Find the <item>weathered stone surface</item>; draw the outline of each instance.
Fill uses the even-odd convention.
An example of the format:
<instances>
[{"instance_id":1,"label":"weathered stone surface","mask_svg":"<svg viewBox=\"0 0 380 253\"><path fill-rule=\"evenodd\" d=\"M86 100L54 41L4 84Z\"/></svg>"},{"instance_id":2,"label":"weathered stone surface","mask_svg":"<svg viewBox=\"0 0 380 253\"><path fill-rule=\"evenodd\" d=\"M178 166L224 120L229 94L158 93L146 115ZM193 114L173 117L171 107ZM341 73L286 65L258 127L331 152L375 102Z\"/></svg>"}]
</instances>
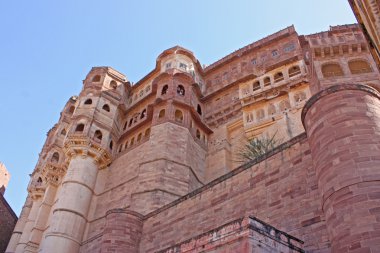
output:
<instances>
[{"instance_id":1,"label":"weathered stone surface","mask_svg":"<svg viewBox=\"0 0 380 253\"><path fill-rule=\"evenodd\" d=\"M81 93L67 102L59 121L49 132L28 189L29 195L6 252L65 252L69 253L148 252L312 252L378 252L379 176L379 96L376 90L380 87L379 73L371 56L365 39L357 25L332 26L329 31L300 37L293 27L289 27L240 49L207 67L202 67L192 52L178 46L166 50L158 57L156 68L133 86L124 75L109 67L94 67L87 76ZM274 136L281 145L265 155L245 163L237 161L237 155L248 139Z\"/></svg>"}]
</instances>

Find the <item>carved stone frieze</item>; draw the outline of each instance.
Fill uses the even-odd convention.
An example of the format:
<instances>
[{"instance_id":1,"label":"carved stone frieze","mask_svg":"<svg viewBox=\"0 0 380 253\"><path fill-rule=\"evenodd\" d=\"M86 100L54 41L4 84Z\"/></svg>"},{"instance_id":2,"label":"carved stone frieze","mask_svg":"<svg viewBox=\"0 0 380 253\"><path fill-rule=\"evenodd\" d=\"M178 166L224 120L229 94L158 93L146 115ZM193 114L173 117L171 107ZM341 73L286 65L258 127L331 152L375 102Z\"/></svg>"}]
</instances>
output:
<instances>
[{"instance_id":1,"label":"carved stone frieze","mask_svg":"<svg viewBox=\"0 0 380 253\"><path fill-rule=\"evenodd\" d=\"M42 173L41 173L44 177L46 184L52 184L56 186L59 185L64 176L66 172L67 168L65 165L59 165L52 163L47 163L42 170Z\"/></svg>"},{"instance_id":2,"label":"carved stone frieze","mask_svg":"<svg viewBox=\"0 0 380 253\"><path fill-rule=\"evenodd\" d=\"M110 153L104 148L100 146L100 144L83 135L69 135L66 139L64 146L64 152L66 156L65 164L67 166L71 159L76 156L80 155L81 156L87 156L92 157L99 167L100 170L108 166L112 162L112 157Z\"/></svg>"}]
</instances>

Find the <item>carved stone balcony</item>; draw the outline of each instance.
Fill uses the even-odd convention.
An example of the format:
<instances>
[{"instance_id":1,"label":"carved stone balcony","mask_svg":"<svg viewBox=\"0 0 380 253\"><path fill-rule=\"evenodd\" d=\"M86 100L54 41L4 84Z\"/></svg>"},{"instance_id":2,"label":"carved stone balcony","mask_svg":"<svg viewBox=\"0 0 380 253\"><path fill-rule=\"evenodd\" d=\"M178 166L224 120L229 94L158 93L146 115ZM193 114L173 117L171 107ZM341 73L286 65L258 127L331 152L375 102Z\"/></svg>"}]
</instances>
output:
<instances>
[{"instance_id":1,"label":"carved stone balcony","mask_svg":"<svg viewBox=\"0 0 380 253\"><path fill-rule=\"evenodd\" d=\"M68 164L72 157L79 155L92 157L98 165L100 170L106 167L111 163L112 159L111 152L102 147L99 143L93 140L88 137L81 134L70 134L66 139L64 146L64 150L66 157L66 164Z\"/></svg>"}]
</instances>

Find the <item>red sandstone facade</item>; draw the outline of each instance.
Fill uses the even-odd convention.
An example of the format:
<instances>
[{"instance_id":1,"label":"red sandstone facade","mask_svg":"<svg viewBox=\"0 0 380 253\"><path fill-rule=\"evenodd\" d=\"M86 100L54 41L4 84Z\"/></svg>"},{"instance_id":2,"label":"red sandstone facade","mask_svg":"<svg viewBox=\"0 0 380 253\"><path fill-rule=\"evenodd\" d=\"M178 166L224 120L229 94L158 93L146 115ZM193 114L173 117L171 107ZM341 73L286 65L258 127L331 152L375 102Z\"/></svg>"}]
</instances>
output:
<instances>
[{"instance_id":1,"label":"red sandstone facade","mask_svg":"<svg viewBox=\"0 0 380 253\"><path fill-rule=\"evenodd\" d=\"M7 186L10 179L10 175L6 168L4 164L0 162L0 253L5 252L15 226L17 221L17 217L5 198L4 199L4 194Z\"/></svg>"},{"instance_id":2,"label":"red sandstone facade","mask_svg":"<svg viewBox=\"0 0 380 253\"><path fill-rule=\"evenodd\" d=\"M63 110L59 121L50 131L28 188L29 195L6 252L102 252L168 253L184 252L380 252L380 185L379 181L380 151L380 76L364 36L357 25L330 27L327 32L303 36L298 35L293 27L289 27L243 48L204 68L190 51L177 46L163 52L157 59L156 68L133 86L120 72L108 67L96 67L91 70L78 97L72 97ZM246 164L236 163L236 156L245 140L256 137L270 136L274 134L283 143L271 152Z\"/></svg>"}]
</instances>

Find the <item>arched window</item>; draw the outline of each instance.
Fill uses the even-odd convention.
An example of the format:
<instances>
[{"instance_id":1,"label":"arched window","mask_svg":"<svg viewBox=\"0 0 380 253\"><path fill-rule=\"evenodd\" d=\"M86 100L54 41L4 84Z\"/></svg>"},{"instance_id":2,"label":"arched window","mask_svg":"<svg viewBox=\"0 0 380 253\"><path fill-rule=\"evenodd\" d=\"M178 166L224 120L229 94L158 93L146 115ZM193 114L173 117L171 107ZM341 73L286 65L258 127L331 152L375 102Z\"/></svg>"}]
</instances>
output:
<instances>
[{"instance_id":1,"label":"arched window","mask_svg":"<svg viewBox=\"0 0 380 253\"><path fill-rule=\"evenodd\" d=\"M364 60L353 60L348 63L350 71L353 74L369 73L372 72L372 69L368 62Z\"/></svg>"},{"instance_id":2,"label":"arched window","mask_svg":"<svg viewBox=\"0 0 380 253\"><path fill-rule=\"evenodd\" d=\"M339 64L337 63L329 63L322 66L322 73L324 78L332 77L343 76L343 71Z\"/></svg>"},{"instance_id":3,"label":"arched window","mask_svg":"<svg viewBox=\"0 0 380 253\"><path fill-rule=\"evenodd\" d=\"M197 107L197 111L199 115L202 115L202 109L200 105L198 103Z\"/></svg>"},{"instance_id":4,"label":"arched window","mask_svg":"<svg viewBox=\"0 0 380 253\"><path fill-rule=\"evenodd\" d=\"M51 158L51 162L58 163L59 161L59 153L58 152L54 152Z\"/></svg>"},{"instance_id":5,"label":"arched window","mask_svg":"<svg viewBox=\"0 0 380 253\"><path fill-rule=\"evenodd\" d=\"M84 124L81 123L77 125L75 129L75 132L83 132L84 128Z\"/></svg>"},{"instance_id":6,"label":"arched window","mask_svg":"<svg viewBox=\"0 0 380 253\"><path fill-rule=\"evenodd\" d=\"M119 149L119 154L122 150L123 146L123 144L120 144Z\"/></svg>"},{"instance_id":7,"label":"arched window","mask_svg":"<svg viewBox=\"0 0 380 253\"><path fill-rule=\"evenodd\" d=\"M102 108L104 110L108 112L110 112L110 106L108 104L104 104Z\"/></svg>"},{"instance_id":8,"label":"arched window","mask_svg":"<svg viewBox=\"0 0 380 253\"><path fill-rule=\"evenodd\" d=\"M253 91L259 90L261 87L260 88L260 83L261 82L258 81L254 82L252 88L253 86Z\"/></svg>"},{"instance_id":9,"label":"arched window","mask_svg":"<svg viewBox=\"0 0 380 253\"><path fill-rule=\"evenodd\" d=\"M183 122L183 115L182 111L178 110L176 110L175 113L175 121L181 123Z\"/></svg>"},{"instance_id":10,"label":"arched window","mask_svg":"<svg viewBox=\"0 0 380 253\"><path fill-rule=\"evenodd\" d=\"M64 129L61 130L61 135L66 135L66 130Z\"/></svg>"},{"instance_id":11,"label":"arched window","mask_svg":"<svg viewBox=\"0 0 380 253\"><path fill-rule=\"evenodd\" d=\"M128 147L128 139L124 144L124 149L127 149Z\"/></svg>"},{"instance_id":12,"label":"arched window","mask_svg":"<svg viewBox=\"0 0 380 253\"><path fill-rule=\"evenodd\" d=\"M279 105L281 111L284 111L290 109L290 103L288 99L281 101Z\"/></svg>"},{"instance_id":13,"label":"arched window","mask_svg":"<svg viewBox=\"0 0 380 253\"><path fill-rule=\"evenodd\" d=\"M301 73L300 67L297 65L295 66L291 66L293 67L289 68L288 75L289 73L289 77L292 77L297 75Z\"/></svg>"},{"instance_id":14,"label":"arched window","mask_svg":"<svg viewBox=\"0 0 380 253\"><path fill-rule=\"evenodd\" d=\"M284 78L284 77L282 72L279 72L275 74L274 77L274 82L279 82L285 79Z\"/></svg>"},{"instance_id":15,"label":"arched window","mask_svg":"<svg viewBox=\"0 0 380 253\"><path fill-rule=\"evenodd\" d=\"M143 119L146 115L146 109L144 109L141 114L140 117L140 119Z\"/></svg>"},{"instance_id":16,"label":"arched window","mask_svg":"<svg viewBox=\"0 0 380 253\"><path fill-rule=\"evenodd\" d=\"M133 122L133 118L131 118L129 122L128 128L129 127L131 126Z\"/></svg>"},{"instance_id":17,"label":"arched window","mask_svg":"<svg viewBox=\"0 0 380 253\"><path fill-rule=\"evenodd\" d=\"M168 85L164 85L161 92L161 95L163 95L167 94L168 90Z\"/></svg>"},{"instance_id":18,"label":"arched window","mask_svg":"<svg viewBox=\"0 0 380 253\"><path fill-rule=\"evenodd\" d=\"M161 118L165 117L165 109L162 109L159 113L159 118Z\"/></svg>"},{"instance_id":19,"label":"arched window","mask_svg":"<svg viewBox=\"0 0 380 253\"><path fill-rule=\"evenodd\" d=\"M83 103L86 105L91 105L92 103L92 99L88 99Z\"/></svg>"},{"instance_id":20,"label":"arched window","mask_svg":"<svg viewBox=\"0 0 380 253\"><path fill-rule=\"evenodd\" d=\"M274 104L269 104L268 109L268 115L274 115L276 112L276 108Z\"/></svg>"},{"instance_id":21,"label":"arched window","mask_svg":"<svg viewBox=\"0 0 380 253\"><path fill-rule=\"evenodd\" d=\"M41 177L38 177L37 181L37 185L41 185L42 183L43 182Z\"/></svg>"},{"instance_id":22,"label":"arched window","mask_svg":"<svg viewBox=\"0 0 380 253\"><path fill-rule=\"evenodd\" d=\"M196 131L196 136L199 140L201 137L200 131L198 128Z\"/></svg>"},{"instance_id":23,"label":"arched window","mask_svg":"<svg viewBox=\"0 0 380 253\"><path fill-rule=\"evenodd\" d=\"M130 142L130 146L133 146L134 144L134 137L133 137Z\"/></svg>"},{"instance_id":24,"label":"arched window","mask_svg":"<svg viewBox=\"0 0 380 253\"><path fill-rule=\"evenodd\" d=\"M150 128L149 128L145 130L145 137L148 137L150 134Z\"/></svg>"},{"instance_id":25,"label":"arched window","mask_svg":"<svg viewBox=\"0 0 380 253\"><path fill-rule=\"evenodd\" d=\"M142 133L139 133L137 138L137 142L140 142L142 137Z\"/></svg>"},{"instance_id":26,"label":"arched window","mask_svg":"<svg viewBox=\"0 0 380 253\"><path fill-rule=\"evenodd\" d=\"M99 82L101 78L101 76L99 75L95 75L92 80L94 82Z\"/></svg>"},{"instance_id":27,"label":"arched window","mask_svg":"<svg viewBox=\"0 0 380 253\"><path fill-rule=\"evenodd\" d=\"M74 113L75 107L74 106L70 106L68 110L69 113L72 114Z\"/></svg>"},{"instance_id":28,"label":"arched window","mask_svg":"<svg viewBox=\"0 0 380 253\"><path fill-rule=\"evenodd\" d=\"M265 77L264 80L264 87L271 85L271 82L270 77Z\"/></svg>"},{"instance_id":29,"label":"arched window","mask_svg":"<svg viewBox=\"0 0 380 253\"><path fill-rule=\"evenodd\" d=\"M109 144L109 149L112 150L113 148L113 141L111 140Z\"/></svg>"},{"instance_id":30,"label":"arched window","mask_svg":"<svg viewBox=\"0 0 380 253\"><path fill-rule=\"evenodd\" d=\"M96 130L94 134L94 136L95 140L100 141L102 140L102 132L100 130Z\"/></svg>"},{"instance_id":31,"label":"arched window","mask_svg":"<svg viewBox=\"0 0 380 253\"><path fill-rule=\"evenodd\" d=\"M265 113L263 109L259 109L258 111L257 109L256 116L257 120L261 120L264 119L265 115Z\"/></svg>"},{"instance_id":32,"label":"arched window","mask_svg":"<svg viewBox=\"0 0 380 253\"><path fill-rule=\"evenodd\" d=\"M123 128L125 131L128 125L128 121L126 121Z\"/></svg>"},{"instance_id":33,"label":"arched window","mask_svg":"<svg viewBox=\"0 0 380 253\"><path fill-rule=\"evenodd\" d=\"M178 85L177 90L177 94L181 95L179 96L184 96L185 94L185 90L183 86L182 85Z\"/></svg>"},{"instance_id":34,"label":"arched window","mask_svg":"<svg viewBox=\"0 0 380 253\"><path fill-rule=\"evenodd\" d=\"M117 87L117 82L113 80L111 80L110 85L110 86L112 89L116 89Z\"/></svg>"}]
</instances>

